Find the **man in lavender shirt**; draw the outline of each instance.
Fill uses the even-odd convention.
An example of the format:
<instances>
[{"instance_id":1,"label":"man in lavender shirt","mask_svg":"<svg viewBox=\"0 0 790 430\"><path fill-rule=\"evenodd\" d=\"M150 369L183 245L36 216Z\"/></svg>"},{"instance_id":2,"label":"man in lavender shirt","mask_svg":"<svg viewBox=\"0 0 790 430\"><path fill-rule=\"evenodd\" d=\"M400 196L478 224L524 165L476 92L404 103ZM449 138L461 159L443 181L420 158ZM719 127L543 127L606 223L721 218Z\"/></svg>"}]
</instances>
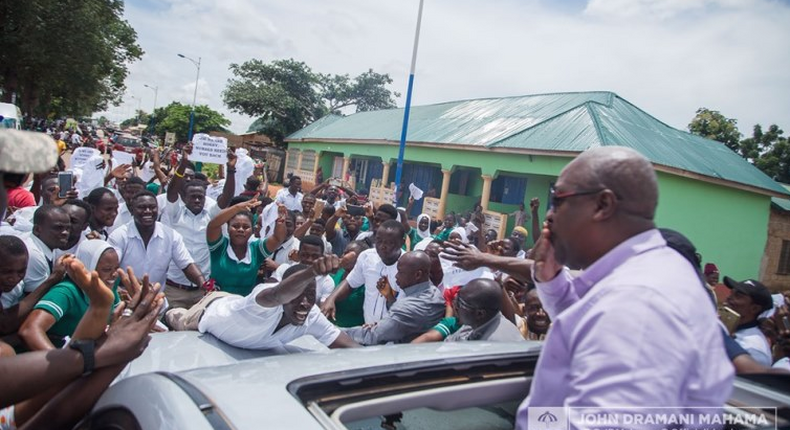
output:
<instances>
[{"instance_id":1,"label":"man in lavender shirt","mask_svg":"<svg viewBox=\"0 0 790 430\"><path fill-rule=\"evenodd\" d=\"M700 408L722 406L731 394L734 368L727 358L716 316L694 267L666 244L653 222L658 199L658 189L656 175L649 161L633 150L619 147L601 147L584 152L565 167L558 178L540 242L536 246L533 274L543 306L553 322L536 368L529 395L518 410L517 429L537 428L541 415L551 408L601 408L594 412L615 413L651 413L650 407L676 408L677 413L700 412ZM577 278L571 276L569 268L584 270ZM573 418L575 409L563 409Z\"/></svg>"}]
</instances>

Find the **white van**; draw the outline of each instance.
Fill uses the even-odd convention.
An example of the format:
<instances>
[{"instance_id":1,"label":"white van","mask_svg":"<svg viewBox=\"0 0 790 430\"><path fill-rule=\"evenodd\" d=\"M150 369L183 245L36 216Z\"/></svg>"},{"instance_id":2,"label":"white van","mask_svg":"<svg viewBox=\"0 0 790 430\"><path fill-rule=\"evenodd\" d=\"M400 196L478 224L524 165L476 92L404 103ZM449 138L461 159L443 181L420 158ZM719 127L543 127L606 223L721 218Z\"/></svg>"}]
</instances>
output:
<instances>
[{"instance_id":1,"label":"white van","mask_svg":"<svg viewBox=\"0 0 790 430\"><path fill-rule=\"evenodd\" d=\"M9 103L0 103L0 129L6 128L7 129L21 129L21 125L22 117L21 111L16 105Z\"/></svg>"}]
</instances>

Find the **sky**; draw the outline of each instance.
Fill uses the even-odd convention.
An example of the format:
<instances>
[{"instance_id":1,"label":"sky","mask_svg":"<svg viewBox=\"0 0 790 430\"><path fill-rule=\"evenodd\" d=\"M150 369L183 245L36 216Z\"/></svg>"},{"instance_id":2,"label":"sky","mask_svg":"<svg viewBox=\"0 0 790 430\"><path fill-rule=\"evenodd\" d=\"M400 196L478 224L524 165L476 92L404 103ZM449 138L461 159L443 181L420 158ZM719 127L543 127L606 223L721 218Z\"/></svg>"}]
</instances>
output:
<instances>
[{"instance_id":1,"label":"sky","mask_svg":"<svg viewBox=\"0 0 790 430\"><path fill-rule=\"evenodd\" d=\"M790 126L790 0L425 0L412 104L421 105L456 100L576 91L612 91L670 126L685 130L698 108L707 107L737 120L740 131L749 136L754 124ZM127 0L124 17L135 29L145 56L130 66L124 103L103 113L114 122L131 117L139 106L148 113L154 105L154 90L144 86L157 87L157 107L176 101L191 104L196 84L196 67L177 53L201 61L196 101L220 112L232 121L231 132L244 133L255 118L231 112L222 101L222 92L232 75L228 65L254 59L265 61L291 58L307 63L315 72L357 75L370 69L391 75L393 83L389 88L402 94L395 102L404 106L419 0Z\"/></svg>"}]
</instances>

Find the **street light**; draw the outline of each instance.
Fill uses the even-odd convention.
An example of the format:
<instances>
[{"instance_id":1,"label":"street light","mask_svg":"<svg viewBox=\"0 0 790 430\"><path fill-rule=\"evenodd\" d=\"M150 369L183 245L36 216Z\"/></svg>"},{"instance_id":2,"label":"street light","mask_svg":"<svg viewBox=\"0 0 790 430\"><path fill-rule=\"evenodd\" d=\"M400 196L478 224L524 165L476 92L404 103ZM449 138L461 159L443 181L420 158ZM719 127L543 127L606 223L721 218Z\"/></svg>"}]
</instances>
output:
<instances>
[{"instance_id":1,"label":"street light","mask_svg":"<svg viewBox=\"0 0 790 430\"><path fill-rule=\"evenodd\" d=\"M146 84L144 84L145 87L154 90L155 94L154 102L153 107L151 114L151 119L150 123L151 129L151 134L155 133L154 132L155 120L155 112L157 101L158 91L158 87L156 86L153 87Z\"/></svg>"},{"instance_id":2,"label":"street light","mask_svg":"<svg viewBox=\"0 0 790 430\"><path fill-rule=\"evenodd\" d=\"M180 57L188 60L192 62L196 66L197 70L196 84L195 87L193 97L192 107L190 115L190 119L188 135L188 141L192 140L194 120L194 114L197 88L199 79L201 62L201 57L199 57L197 61L189 57L185 56L181 54L176 54Z\"/></svg>"},{"instance_id":3,"label":"street light","mask_svg":"<svg viewBox=\"0 0 790 430\"><path fill-rule=\"evenodd\" d=\"M132 99L136 99L138 101L138 105L137 110L135 113L135 117L137 121L137 122L139 126L139 114L141 107L141 98L133 95L129 95Z\"/></svg>"}]
</instances>

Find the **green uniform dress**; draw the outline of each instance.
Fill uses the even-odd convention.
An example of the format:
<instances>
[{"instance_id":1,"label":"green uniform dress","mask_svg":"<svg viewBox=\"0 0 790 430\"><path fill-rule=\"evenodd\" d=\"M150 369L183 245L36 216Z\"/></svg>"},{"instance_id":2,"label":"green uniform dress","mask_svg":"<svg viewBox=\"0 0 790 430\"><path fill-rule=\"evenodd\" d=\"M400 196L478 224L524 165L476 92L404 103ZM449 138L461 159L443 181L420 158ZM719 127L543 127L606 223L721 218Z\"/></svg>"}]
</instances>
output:
<instances>
[{"instance_id":1,"label":"green uniform dress","mask_svg":"<svg viewBox=\"0 0 790 430\"><path fill-rule=\"evenodd\" d=\"M365 288L354 288L349 296L344 300L336 302L336 315L335 324L340 327L354 327L364 325L363 303L365 296ZM341 268L334 274L330 275L335 283L335 289L339 286L345 273L345 269Z\"/></svg>"},{"instance_id":2,"label":"green uniform dress","mask_svg":"<svg viewBox=\"0 0 790 430\"><path fill-rule=\"evenodd\" d=\"M34 309L40 309L51 314L55 319L55 323L46 333L52 337L61 337L72 336L79 322L89 307L89 299L82 290L67 277L63 281L52 287L35 306ZM116 281L112 288L114 295L113 309L121 301L117 291L119 280ZM54 345L61 348L63 341L60 345Z\"/></svg>"},{"instance_id":3,"label":"green uniform dress","mask_svg":"<svg viewBox=\"0 0 790 430\"><path fill-rule=\"evenodd\" d=\"M229 256L228 251L230 244L228 237L222 235L217 241L208 243L210 253L211 269L211 276L222 291L245 296L251 293L257 282L258 269L264 261L270 254L265 247L267 239L260 239L249 242L247 254L250 258L249 263L236 261Z\"/></svg>"}]
</instances>

